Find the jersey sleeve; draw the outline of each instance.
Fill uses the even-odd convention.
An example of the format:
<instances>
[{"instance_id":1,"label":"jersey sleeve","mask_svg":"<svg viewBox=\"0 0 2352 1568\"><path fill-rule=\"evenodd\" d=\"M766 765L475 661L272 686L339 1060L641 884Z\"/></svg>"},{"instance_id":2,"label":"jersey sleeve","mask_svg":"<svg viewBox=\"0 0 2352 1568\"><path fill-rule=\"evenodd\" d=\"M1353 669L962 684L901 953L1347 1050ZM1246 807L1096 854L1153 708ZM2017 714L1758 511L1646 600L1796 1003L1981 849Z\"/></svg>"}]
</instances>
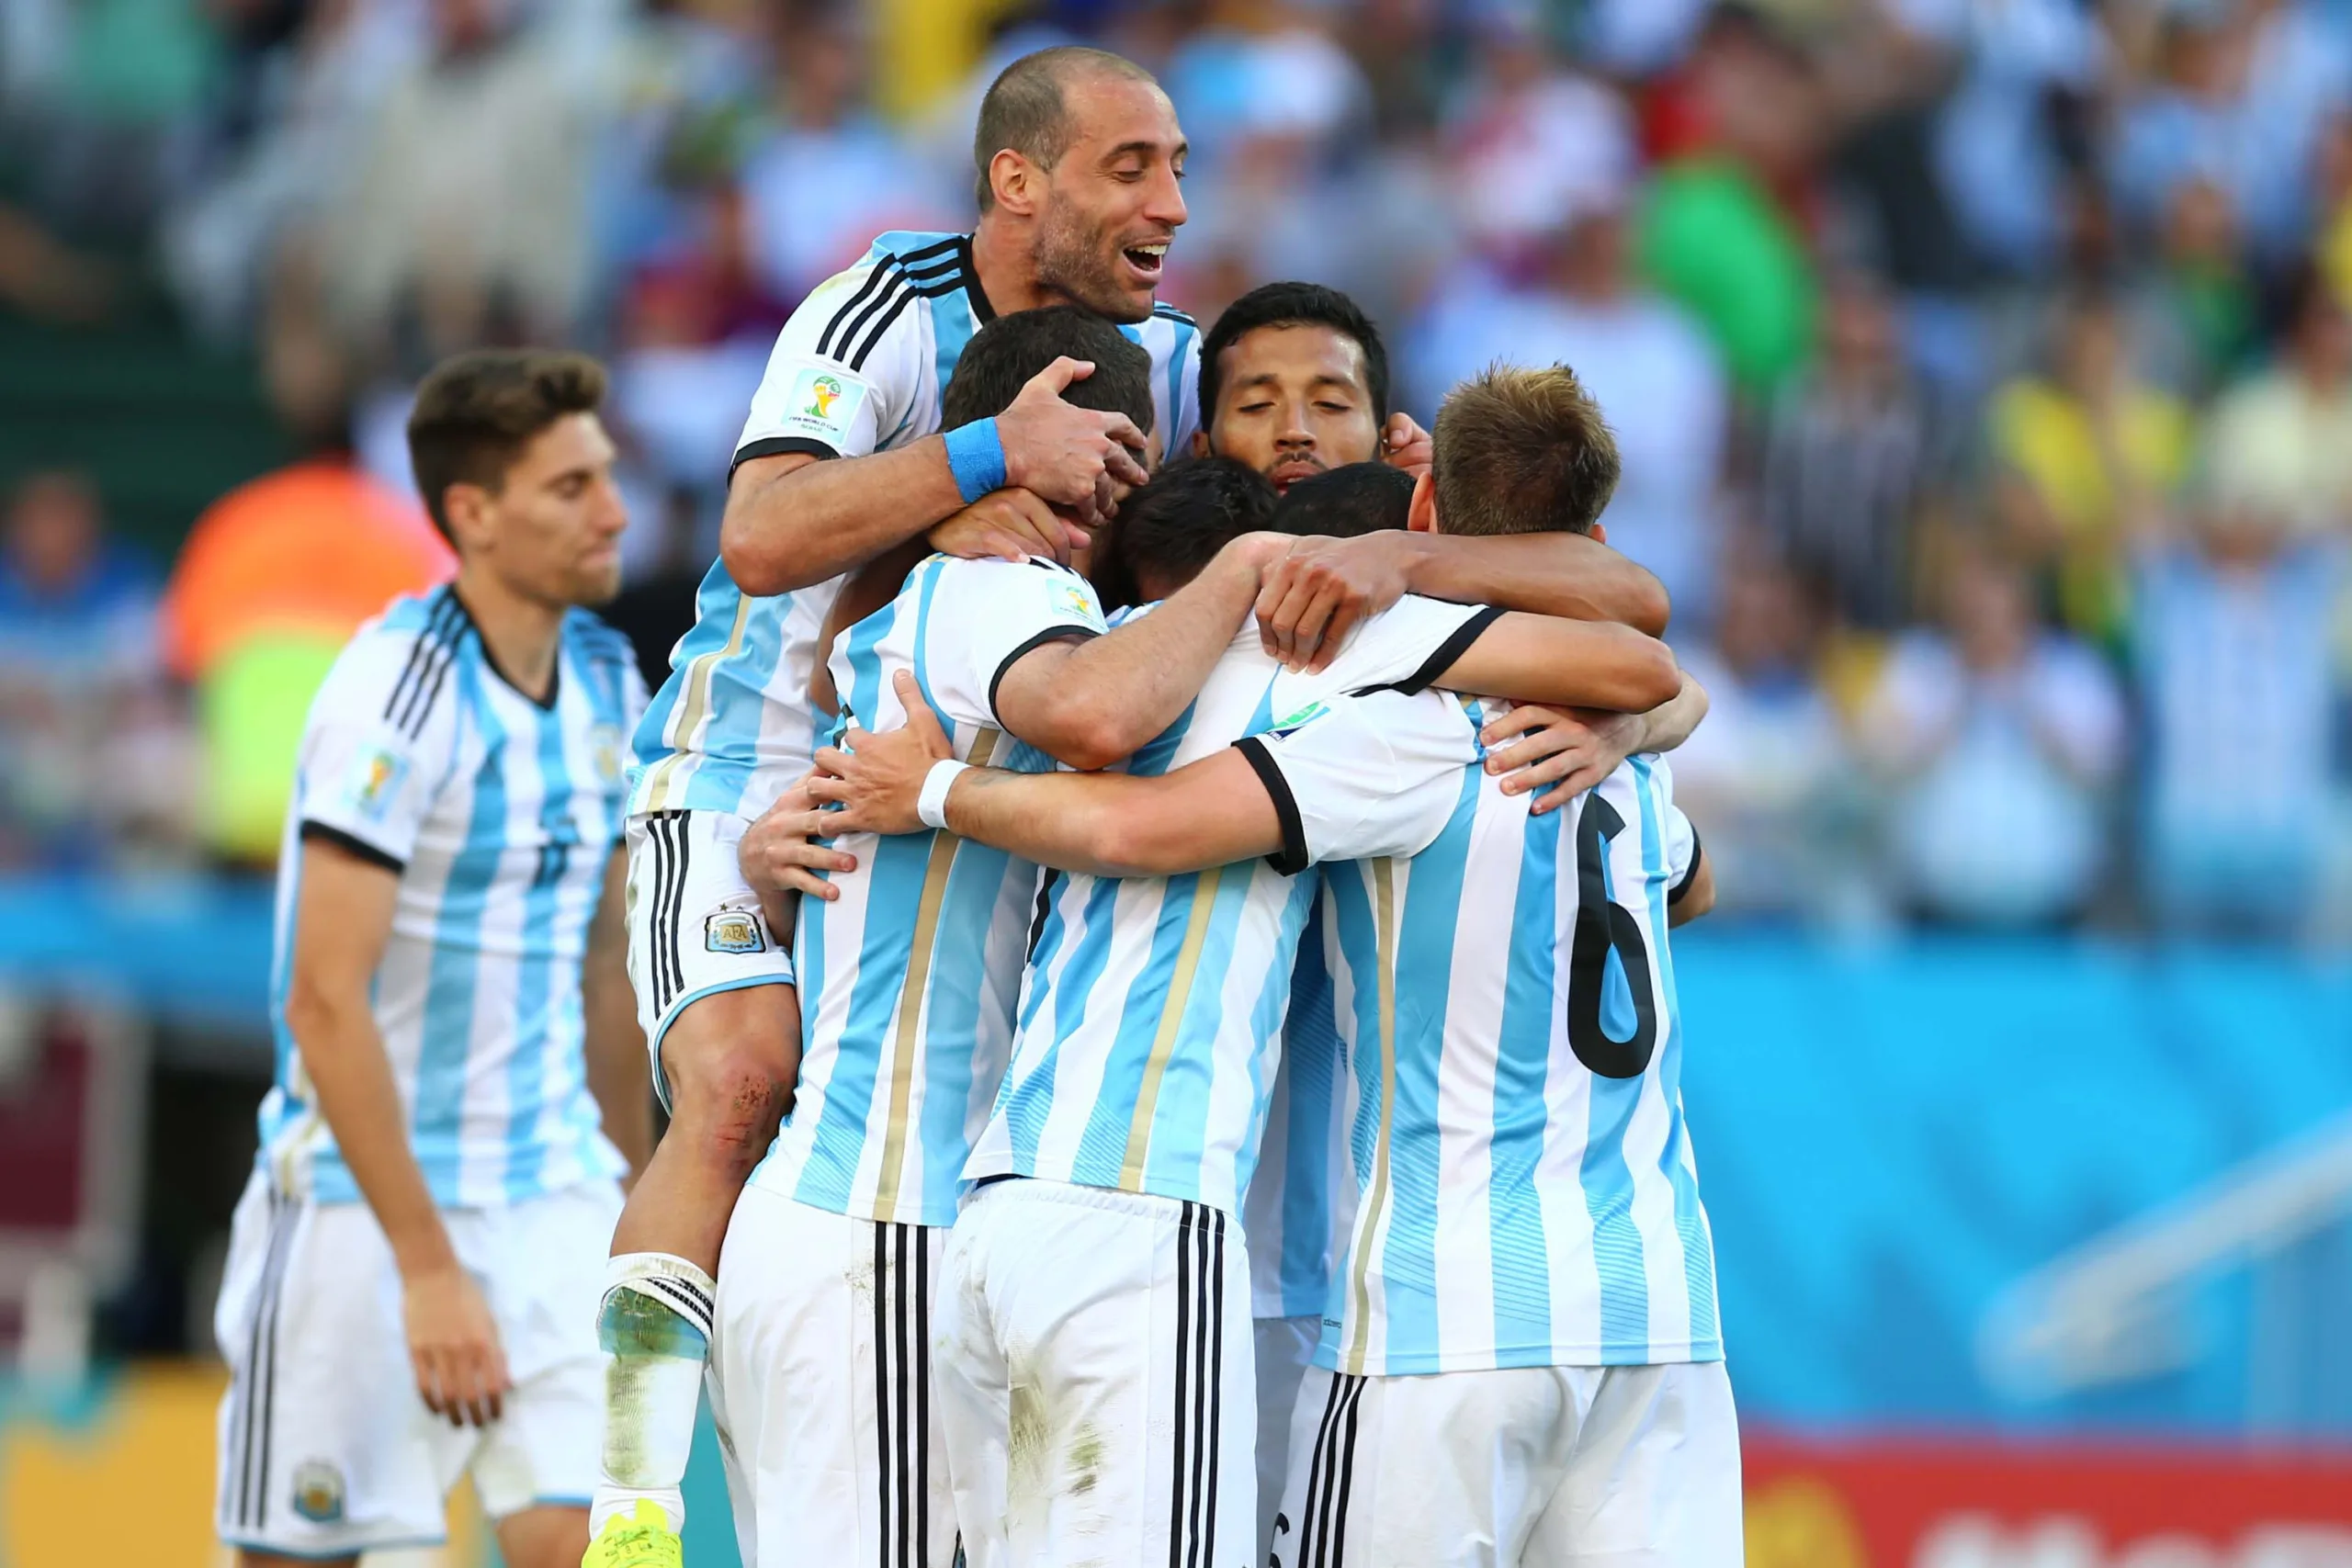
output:
<instances>
[{"instance_id":1,"label":"jersey sleeve","mask_svg":"<svg viewBox=\"0 0 2352 1568\"><path fill-rule=\"evenodd\" d=\"M930 592L916 671L929 704L950 718L1004 728L996 710L996 694L1007 672L1025 655L1047 642L1102 636L1107 627L1094 591L1085 579L1056 564L1035 560L1021 563L943 558Z\"/></svg>"},{"instance_id":2,"label":"jersey sleeve","mask_svg":"<svg viewBox=\"0 0 2352 1568\"><path fill-rule=\"evenodd\" d=\"M1460 604L1408 593L1390 608L1359 625L1329 668L1338 690L1351 692L1390 688L1409 694L1428 689L1502 612L1487 606Z\"/></svg>"},{"instance_id":3,"label":"jersey sleeve","mask_svg":"<svg viewBox=\"0 0 2352 1568\"><path fill-rule=\"evenodd\" d=\"M294 805L303 838L323 838L395 872L404 869L444 776L455 734L456 694L447 678L453 650L428 630L413 635L372 629L364 633L338 657L312 704L301 746Z\"/></svg>"},{"instance_id":4,"label":"jersey sleeve","mask_svg":"<svg viewBox=\"0 0 2352 1568\"><path fill-rule=\"evenodd\" d=\"M1164 429L1160 433L1163 463L1190 454L1193 434L1200 429L1199 384L1201 363L1200 333L1188 319L1178 321L1179 343L1173 357L1172 391Z\"/></svg>"},{"instance_id":5,"label":"jersey sleeve","mask_svg":"<svg viewBox=\"0 0 2352 1568\"><path fill-rule=\"evenodd\" d=\"M1703 852L1697 831L1686 814L1671 798L1672 774L1668 764L1661 758L1651 762L1649 785L1657 803L1664 843L1668 904L1678 904L1688 891L1699 870Z\"/></svg>"},{"instance_id":6,"label":"jersey sleeve","mask_svg":"<svg viewBox=\"0 0 2352 1568\"><path fill-rule=\"evenodd\" d=\"M915 307L917 290L898 257L876 254L819 286L797 309L778 335L737 445L733 464L762 457L805 453L822 458L867 456L884 446L922 400L927 366L922 350L922 311Z\"/></svg>"},{"instance_id":7,"label":"jersey sleeve","mask_svg":"<svg viewBox=\"0 0 2352 1568\"><path fill-rule=\"evenodd\" d=\"M1440 694L1384 691L1335 698L1283 729L1237 742L1273 799L1283 830L1283 848L1269 863L1289 875L1318 862L1415 854L1435 840L1462 798L1464 770L1481 759L1475 724L1459 702Z\"/></svg>"}]
</instances>

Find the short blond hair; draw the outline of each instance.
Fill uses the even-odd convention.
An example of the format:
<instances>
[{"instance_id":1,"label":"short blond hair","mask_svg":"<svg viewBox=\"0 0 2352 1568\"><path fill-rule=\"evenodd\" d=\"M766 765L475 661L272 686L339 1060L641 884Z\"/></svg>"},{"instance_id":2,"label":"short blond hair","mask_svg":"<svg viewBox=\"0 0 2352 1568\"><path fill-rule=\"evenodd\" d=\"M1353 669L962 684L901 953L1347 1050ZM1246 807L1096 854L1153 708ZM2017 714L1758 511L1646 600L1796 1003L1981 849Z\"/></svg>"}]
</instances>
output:
<instances>
[{"instance_id":1,"label":"short blond hair","mask_svg":"<svg viewBox=\"0 0 2352 1568\"><path fill-rule=\"evenodd\" d=\"M1440 407L1433 434L1433 470L1439 529L1449 535L1480 536L1550 532L1589 533L1611 498L1621 476L1616 441L1597 403L1566 366L1528 368L1498 364L1455 388Z\"/></svg>"}]
</instances>

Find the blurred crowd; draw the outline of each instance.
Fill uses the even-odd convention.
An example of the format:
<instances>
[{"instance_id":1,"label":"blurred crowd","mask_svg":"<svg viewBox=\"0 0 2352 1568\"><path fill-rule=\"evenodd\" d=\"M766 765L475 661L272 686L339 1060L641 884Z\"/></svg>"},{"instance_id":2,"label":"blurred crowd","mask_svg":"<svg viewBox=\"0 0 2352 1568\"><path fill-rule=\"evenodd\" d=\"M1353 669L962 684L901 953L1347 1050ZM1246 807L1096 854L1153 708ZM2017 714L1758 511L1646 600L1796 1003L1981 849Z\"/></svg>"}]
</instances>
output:
<instances>
[{"instance_id":1,"label":"blurred crowd","mask_svg":"<svg viewBox=\"0 0 2352 1568\"><path fill-rule=\"evenodd\" d=\"M1256 281L1303 276L1350 290L1385 328L1405 405L1426 422L1451 384L1494 359L1569 363L1603 401L1625 459L1609 536L1668 583L1678 651L1713 693L1713 716L1675 761L1679 790L1717 859L1726 913L1848 929L1915 921L2035 931L2077 924L2267 939L2352 933L2352 774L2344 746L2352 615L2340 591L2352 502L2352 0L1079 0L978 11L960 85L909 101L876 7L804 0L0 0L0 119L15 150L0 228L0 302L62 321L105 314L110 255L164 282L187 331L254 349L308 451L303 495L370 540L368 591L436 566L401 513L407 388L441 354L480 342L571 341L609 356L633 505L624 620L658 658L714 547L729 453L775 330L806 291L888 228L964 228L970 220L970 127L980 90L1008 59L1072 37L1118 50L1159 72L1193 141L1189 205L1162 296L1205 319ZM15 491L0 575L0 860L85 857L182 832L232 862L266 859L268 816L229 826L220 674L285 613L193 628L208 592L118 558L84 481L50 473ZM151 789L178 689L190 689L214 806ZM290 692L340 634L345 605L304 605L298 654L238 678Z\"/></svg>"}]
</instances>

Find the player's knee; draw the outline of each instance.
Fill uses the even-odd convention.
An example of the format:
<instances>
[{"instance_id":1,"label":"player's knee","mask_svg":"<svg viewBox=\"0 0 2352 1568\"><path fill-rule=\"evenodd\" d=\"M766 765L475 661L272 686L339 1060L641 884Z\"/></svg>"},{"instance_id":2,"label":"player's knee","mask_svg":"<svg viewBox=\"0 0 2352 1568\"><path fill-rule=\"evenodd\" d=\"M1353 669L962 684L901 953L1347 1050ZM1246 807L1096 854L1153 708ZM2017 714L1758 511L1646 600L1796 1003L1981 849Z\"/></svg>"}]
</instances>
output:
<instances>
[{"instance_id":1,"label":"player's knee","mask_svg":"<svg viewBox=\"0 0 2352 1568\"><path fill-rule=\"evenodd\" d=\"M673 1132L683 1132L715 1157L738 1163L757 1158L772 1138L790 1095L790 1064L746 1042L706 1042L700 1049L664 1055L671 1092Z\"/></svg>"}]
</instances>

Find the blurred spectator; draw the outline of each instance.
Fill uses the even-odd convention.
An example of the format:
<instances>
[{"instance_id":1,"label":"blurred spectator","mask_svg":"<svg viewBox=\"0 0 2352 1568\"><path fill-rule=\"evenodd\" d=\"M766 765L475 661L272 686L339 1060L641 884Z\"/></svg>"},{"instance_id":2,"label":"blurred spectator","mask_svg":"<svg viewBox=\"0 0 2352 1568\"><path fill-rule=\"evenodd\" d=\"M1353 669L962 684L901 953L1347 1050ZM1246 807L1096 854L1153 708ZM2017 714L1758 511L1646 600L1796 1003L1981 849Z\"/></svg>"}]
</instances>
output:
<instances>
[{"instance_id":1,"label":"blurred spectator","mask_svg":"<svg viewBox=\"0 0 2352 1568\"><path fill-rule=\"evenodd\" d=\"M1776 400L1767 430L1758 500L1761 524L1777 549L1800 571L1824 586L1835 615L1849 626L1880 632L1894 629L1908 615L1916 532L1952 476L1951 428L1905 365L1893 303L1874 278L1849 273L1835 280L1825 301L1821 354L1813 372Z\"/></svg>"},{"instance_id":2,"label":"blurred spectator","mask_svg":"<svg viewBox=\"0 0 2352 1568\"><path fill-rule=\"evenodd\" d=\"M1442 292L1417 334L1424 399L1433 403L1444 390L1495 362L1567 365L1601 405L1617 438L1623 467L1621 481L1604 516L1613 545L1658 574L1670 592L1679 626L1703 625L1710 612L1720 530L1717 484L1723 469L1727 413L1724 378L1703 336L1674 306L1640 288L1629 273L1626 222L1618 211L1592 210L1547 243L1541 289L1498 291L1476 272L1460 275Z\"/></svg>"},{"instance_id":3,"label":"blurred spectator","mask_svg":"<svg viewBox=\"0 0 2352 1568\"><path fill-rule=\"evenodd\" d=\"M350 634L398 594L421 590L450 574L455 559L419 509L365 474L348 449L349 409L339 364L328 344L304 327L288 323L271 333L266 366L278 407L310 452L304 460L232 490L198 519L175 568L163 609L165 657L173 672L194 687L205 755L204 840L225 864L259 868L274 864L300 734L311 699Z\"/></svg>"},{"instance_id":4,"label":"blurred spectator","mask_svg":"<svg viewBox=\"0 0 2352 1568\"><path fill-rule=\"evenodd\" d=\"M1834 838L1855 786L1837 714L1814 676L1821 618L1793 572L1768 558L1744 562L1726 575L1714 647L1687 651L1681 661L1712 699L1707 719L1672 759L1677 800L1704 827L1705 852L1716 863L1720 911L1752 915L1826 917L1851 906L1858 868Z\"/></svg>"},{"instance_id":5,"label":"blurred spectator","mask_svg":"<svg viewBox=\"0 0 2352 1568\"><path fill-rule=\"evenodd\" d=\"M2087 638L2109 642L2121 636L2128 546L2154 525L2186 476L2191 456L2191 415L2178 400L2136 378L2127 365L2121 322L2109 297L2085 293L2071 299L2056 312L2050 367L2045 374L2019 377L1996 390L1988 413L1989 446L1996 467L1995 502L2009 544L2047 576L2063 625Z\"/></svg>"},{"instance_id":6,"label":"blurred spectator","mask_svg":"<svg viewBox=\"0 0 2352 1568\"><path fill-rule=\"evenodd\" d=\"M2085 914L2102 886L2109 787L2124 755L2124 710L2111 678L2098 658L2079 642L2037 626L2026 574L1994 556L1970 551L1943 578L1946 630L1911 632L1897 643L1860 717L1857 741L1891 787L1889 850L1901 893L1919 916L1969 925L2023 927L2065 922Z\"/></svg>"},{"instance_id":7,"label":"blurred spectator","mask_svg":"<svg viewBox=\"0 0 2352 1568\"><path fill-rule=\"evenodd\" d=\"M929 172L866 107L866 13L848 0L771 0L772 51L779 68L769 126L753 142L742 170L745 236L755 276L786 310L816 285L858 258L879 231L946 228L967 210L968 197L934 191Z\"/></svg>"},{"instance_id":8,"label":"blurred spectator","mask_svg":"<svg viewBox=\"0 0 2352 1568\"><path fill-rule=\"evenodd\" d=\"M2253 344L2257 322L2255 282L2244 262L2227 195L2210 181L2186 181L2175 191L2165 216L2155 260L2131 283L2125 301L2135 365L2154 383L2184 398L2202 402L2241 367Z\"/></svg>"},{"instance_id":9,"label":"blurred spectator","mask_svg":"<svg viewBox=\"0 0 2352 1568\"><path fill-rule=\"evenodd\" d=\"M80 475L51 471L25 479L10 502L0 544L0 863L80 868L104 859L110 845L128 832L176 838L179 726L161 677L155 637L156 589L150 571L106 538L96 495Z\"/></svg>"},{"instance_id":10,"label":"blurred spectator","mask_svg":"<svg viewBox=\"0 0 2352 1568\"><path fill-rule=\"evenodd\" d=\"M1628 199L1638 165L1631 117L1617 93L1592 79L1563 70L1549 57L1533 12L1497 6L1482 29L1476 73L1464 85L1461 109L1447 133L1448 187L1466 242L1497 258L1512 259L1591 212L1622 210Z\"/></svg>"},{"instance_id":11,"label":"blurred spectator","mask_svg":"<svg viewBox=\"0 0 2352 1568\"><path fill-rule=\"evenodd\" d=\"M2127 97L2116 129L2111 175L2127 213L2153 232L2177 186L2193 179L2210 180L2227 192L2257 254L2275 262L2288 258L2307 235L2311 220L2309 193L2323 129L2352 95L2352 57L2346 57L2340 18L2324 17L2310 0L2190 0L2166 7L2159 45L2159 79L2153 89Z\"/></svg>"},{"instance_id":12,"label":"blurred spectator","mask_svg":"<svg viewBox=\"0 0 2352 1568\"><path fill-rule=\"evenodd\" d=\"M2290 291L2290 316L2277 364L2223 394L2211 416L2207 458L2215 499L2224 507L2252 510L2298 533L2342 532L2352 525L2352 317L2315 272L2305 271Z\"/></svg>"},{"instance_id":13,"label":"blurred spectator","mask_svg":"<svg viewBox=\"0 0 2352 1568\"><path fill-rule=\"evenodd\" d=\"M429 0L430 53L390 84L358 140L356 171L347 172L324 219L322 236L328 303L345 339L375 357L424 361L481 342L562 338L586 289L583 152L589 136L575 85L560 55L533 30L510 22L498 0Z\"/></svg>"},{"instance_id":14,"label":"blurred spectator","mask_svg":"<svg viewBox=\"0 0 2352 1568\"><path fill-rule=\"evenodd\" d=\"M2273 937L2294 934L2312 912L2328 836L2332 624L2342 582L2343 543L2297 534L2283 516L2243 502L2199 508L2188 538L2149 552L2136 604L2137 661L2150 728L2146 780L2145 877L2156 911L2172 929L2218 937Z\"/></svg>"}]
</instances>

